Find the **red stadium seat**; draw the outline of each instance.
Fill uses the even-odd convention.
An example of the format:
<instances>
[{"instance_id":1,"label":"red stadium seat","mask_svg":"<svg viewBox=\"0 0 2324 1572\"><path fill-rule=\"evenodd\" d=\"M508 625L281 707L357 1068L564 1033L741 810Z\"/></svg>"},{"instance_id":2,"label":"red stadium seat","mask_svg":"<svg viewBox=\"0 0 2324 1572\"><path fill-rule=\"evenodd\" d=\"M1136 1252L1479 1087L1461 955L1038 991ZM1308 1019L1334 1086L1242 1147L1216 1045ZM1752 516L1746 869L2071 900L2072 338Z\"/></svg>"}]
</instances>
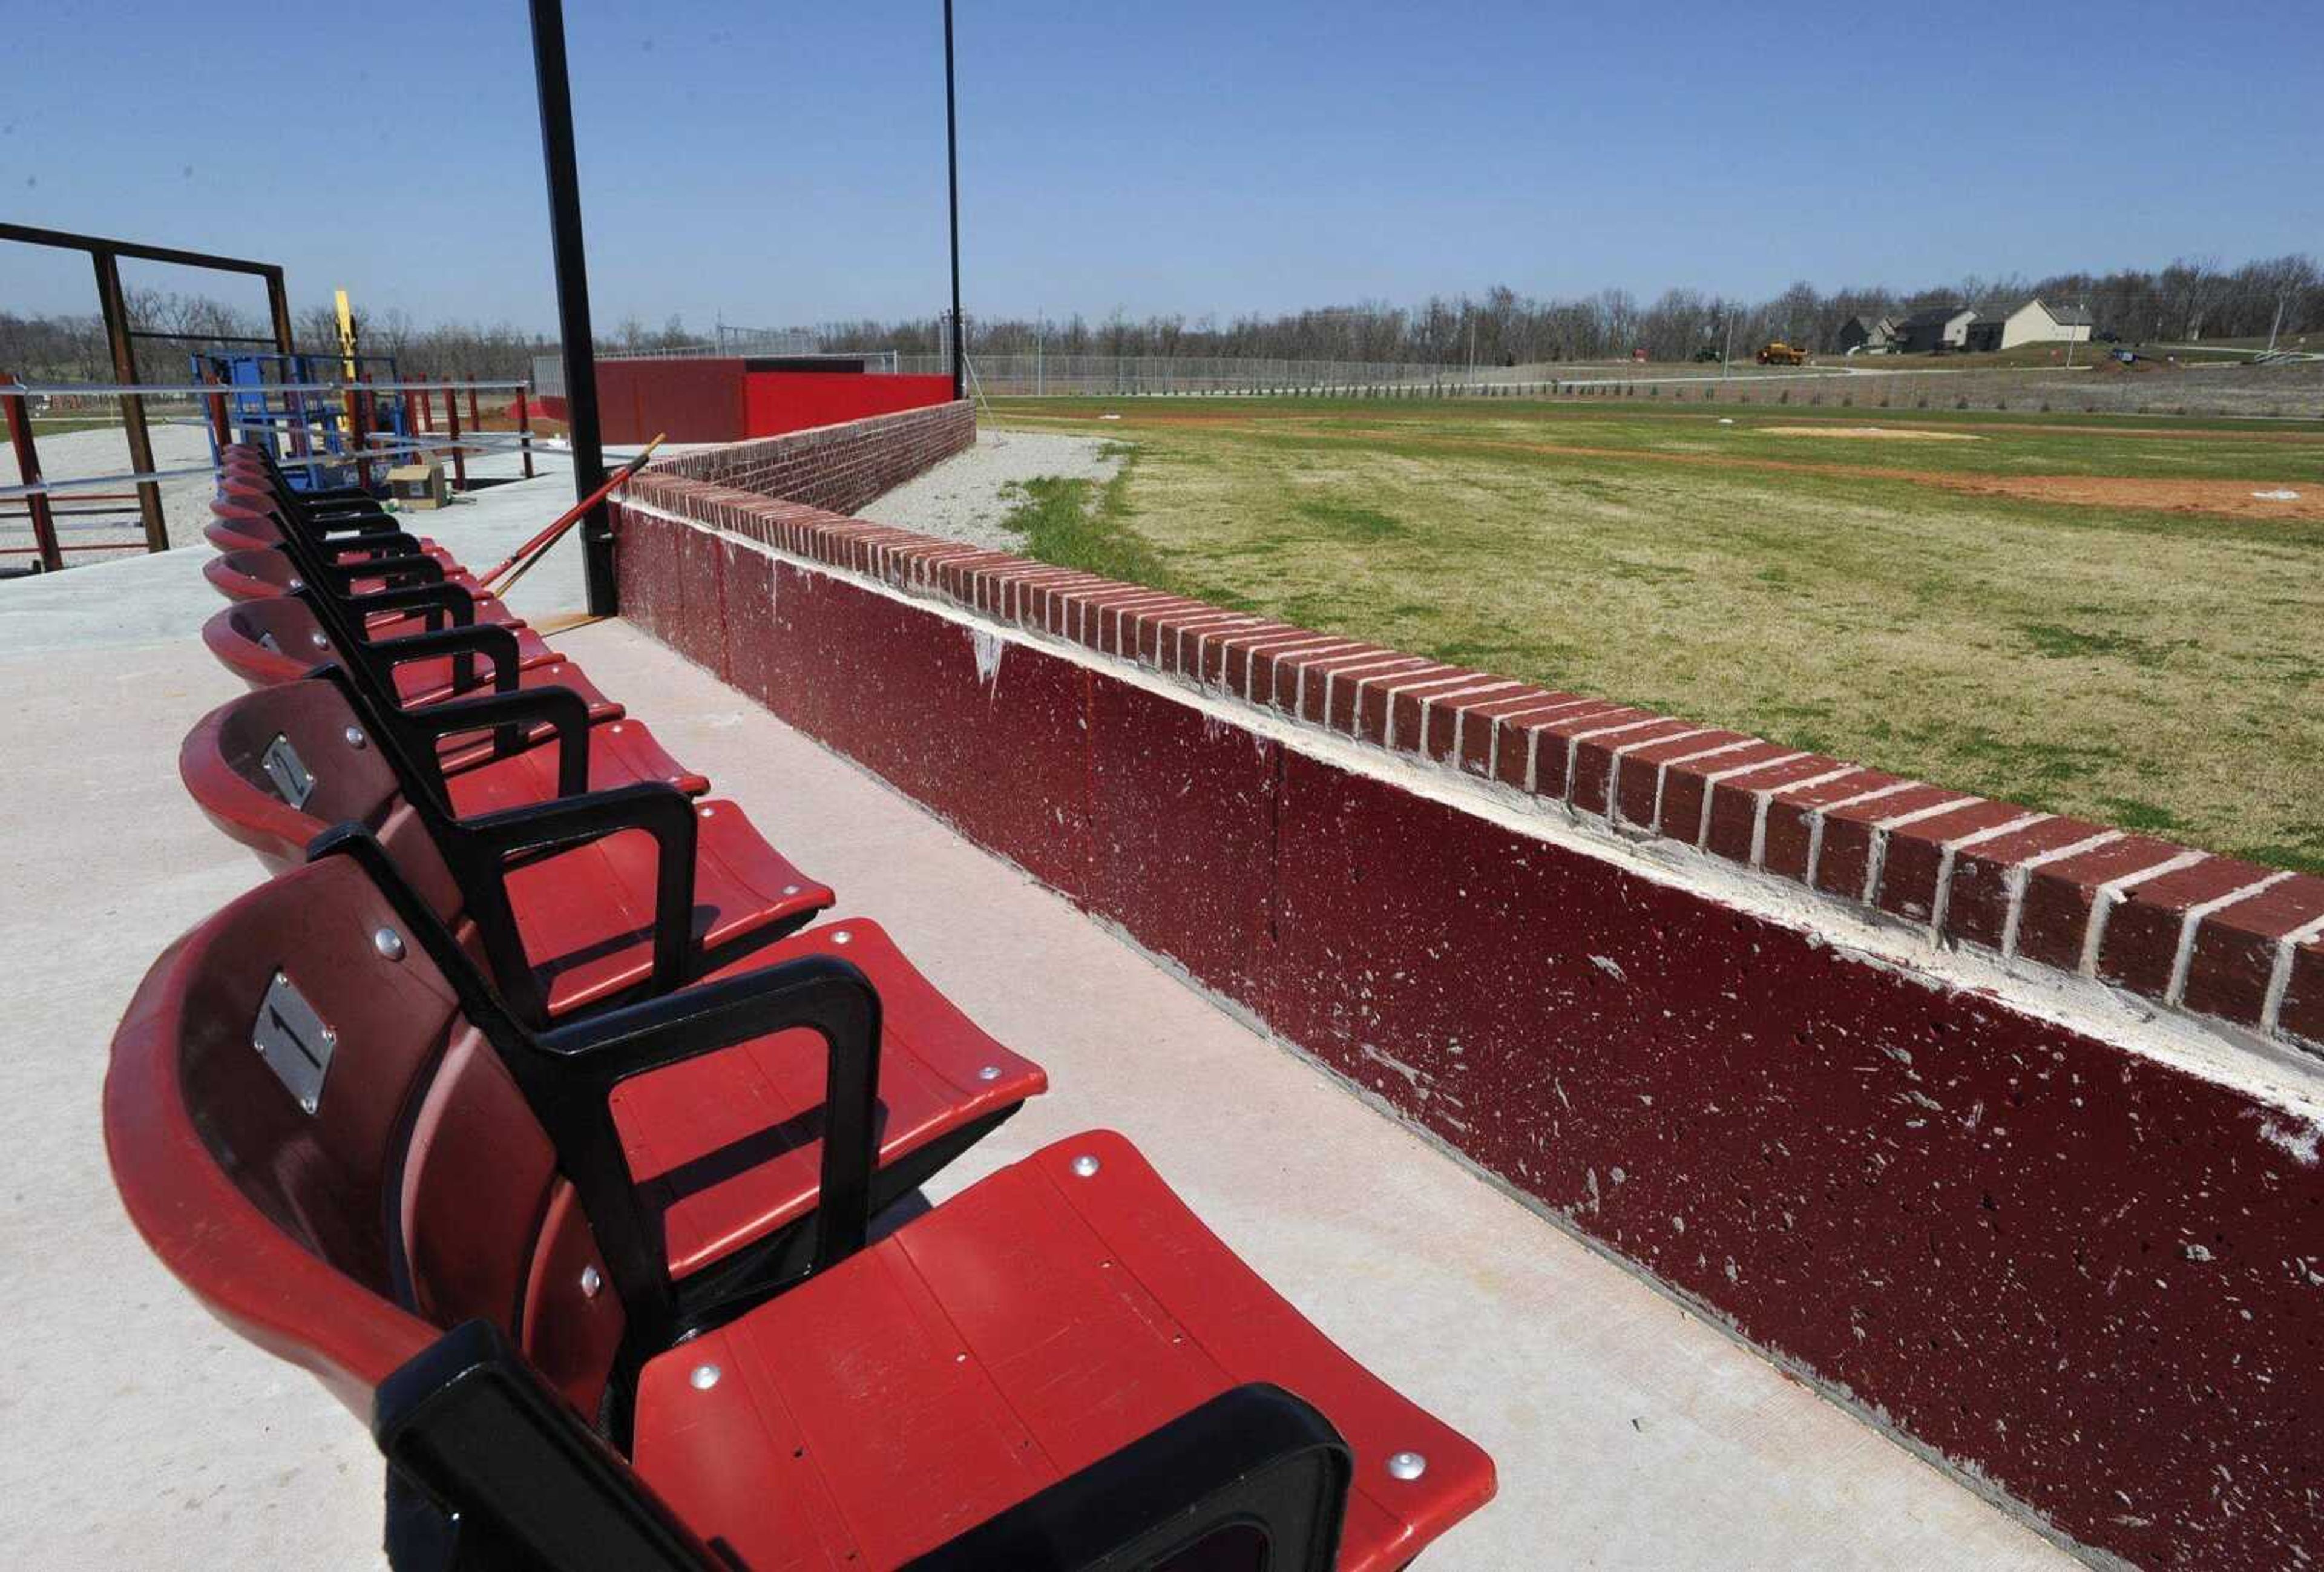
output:
<instances>
[{"instance_id":1,"label":"red stadium seat","mask_svg":"<svg viewBox=\"0 0 2324 1572\"><path fill-rule=\"evenodd\" d=\"M337 657L337 650L304 604L295 600L240 602L223 608L203 624L202 641L219 661L254 689L299 680ZM570 661L557 661L515 671L517 691L532 692L564 687L582 696L592 726L622 721L625 710L599 693ZM450 686L451 668L448 655L423 667L405 667L396 680L399 702L416 711L456 698L490 691L488 685L456 691ZM465 735L452 735L438 744L439 758L447 774L471 769L510 750ZM527 727L521 739L537 744L554 736L553 727L541 724ZM410 689L424 677L441 685L408 697Z\"/></svg>"},{"instance_id":2,"label":"red stadium seat","mask_svg":"<svg viewBox=\"0 0 2324 1572\"><path fill-rule=\"evenodd\" d=\"M833 925L825 948L537 1035L501 1013L423 911L367 877L356 844L245 894L171 948L148 974L115 1036L105 1094L106 1145L126 1210L158 1257L232 1328L312 1373L372 1425L389 1463L389 1559L405 1568L452 1547L505 1566L658 1567L1271 1567L1277 1572L1399 1567L1494 1492L1490 1459L1342 1353L1202 1225L1121 1137L1097 1132L1052 1145L867 1244L894 1133L890 1059L918 1054L917 1012L942 1003L856 924ZM691 1291L711 1271L675 1272L661 1232L671 1207L634 1131L669 1077L702 1077L739 1052L762 1061L782 1120L772 1145L683 1163L711 1195L743 1164L812 1170L804 1274ZM1038 1090L1038 1070L1002 1058L996 1078ZM729 1141L726 1109L697 1139Z\"/></svg>"},{"instance_id":3,"label":"red stadium seat","mask_svg":"<svg viewBox=\"0 0 2324 1572\"><path fill-rule=\"evenodd\" d=\"M558 702L546 696L498 696L443 705L407 720L359 712L340 685L319 680L260 689L214 711L189 736L180 752L180 776L208 817L274 867L295 865L324 831L350 821L377 834L400 873L493 968L501 989L529 1020L561 1014L650 987L665 992L742 952L767 944L832 904L832 891L802 873L764 840L733 802L658 804L637 794L686 786L675 772L616 780L616 772L671 763L640 726L583 726L572 699L558 741L451 776L429 773L423 749L435 726L487 726L512 708L537 715ZM514 862L499 843L511 819L554 801L575 827L550 849ZM666 854L684 881L675 889L664 882ZM604 810L603 820L583 823L592 804Z\"/></svg>"},{"instance_id":4,"label":"red stadium seat","mask_svg":"<svg viewBox=\"0 0 2324 1572\"><path fill-rule=\"evenodd\" d=\"M284 527L272 503L243 502L222 484L221 494L209 504L213 517L205 529L205 537L219 550L265 550L280 544L284 538ZM367 535L401 533L392 527L401 521L383 515L376 531L351 531L330 537L350 551L362 549ZM415 541L419 550L449 571L460 566L450 553L432 540L422 537Z\"/></svg>"},{"instance_id":5,"label":"red stadium seat","mask_svg":"<svg viewBox=\"0 0 2324 1572\"><path fill-rule=\"evenodd\" d=\"M221 609L204 624L203 642L221 662L254 687L298 679L319 663L338 661L341 653L308 606L293 598L235 602ZM397 700L408 706L422 706L469 692L490 690L485 678L464 689L454 686L454 654L447 653L399 662L392 672ZM521 688L564 686L581 693L590 704L593 722L619 718L622 709L598 691L574 663L549 651L549 659L519 665ZM512 635L519 660L533 646L518 630L502 630Z\"/></svg>"},{"instance_id":6,"label":"red stadium seat","mask_svg":"<svg viewBox=\"0 0 2324 1572\"><path fill-rule=\"evenodd\" d=\"M371 638L385 638L444 623L447 606L457 603L464 607L466 621L496 624L517 632L521 665L542 665L558 658L523 621L513 616L498 597L479 591L473 579L464 574L445 576L433 605L365 614L364 625ZM224 551L204 562L204 577L229 601L280 600L295 593L308 583L298 566L280 550ZM386 578L354 578L344 592L350 596L377 596L395 587Z\"/></svg>"},{"instance_id":7,"label":"red stadium seat","mask_svg":"<svg viewBox=\"0 0 2324 1572\"><path fill-rule=\"evenodd\" d=\"M341 689L323 679L303 679L259 689L212 710L188 735L180 750L180 776L196 801L219 829L252 849L272 873L303 865L306 846L324 830L339 822L356 821L392 840L388 820L409 826L410 812L395 813L401 791L393 766L372 740ZM554 800L565 794L561 771L565 744L552 733L549 739L503 757L487 754L466 771L446 772L441 784L451 810L462 818ZM603 791L648 781L667 781L692 797L707 792L707 779L683 768L640 722L627 719L586 728L586 791Z\"/></svg>"}]
</instances>

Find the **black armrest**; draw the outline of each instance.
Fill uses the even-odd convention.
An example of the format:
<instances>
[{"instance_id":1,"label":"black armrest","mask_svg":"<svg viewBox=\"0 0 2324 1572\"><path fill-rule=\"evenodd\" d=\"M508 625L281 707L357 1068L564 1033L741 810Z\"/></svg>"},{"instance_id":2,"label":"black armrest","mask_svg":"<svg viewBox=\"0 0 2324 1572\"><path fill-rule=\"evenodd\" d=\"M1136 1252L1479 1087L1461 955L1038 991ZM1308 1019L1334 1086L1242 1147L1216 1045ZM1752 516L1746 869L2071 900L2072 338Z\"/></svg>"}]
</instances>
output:
<instances>
[{"instance_id":1,"label":"black armrest","mask_svg":"<svg viewBox=\"0 0 2324 1572\"><path fill-rule=\"evenodd\" d=\"M497 692L515 692L521 681L521 659L515 633L503 624L477 624L363 643L363 653L381 662L387 669L413 661L447 653L454 655L453 685L456 693L475 685L474 669L459 656L484 655L493 666L492 687ZM384 696L393 703L395 692L391 678L384 685Z\"/></svg>"},{"instance_id":2,"label":"black armrest","mask_svg":"<svg viewBox=\"0 0 2324 1572\"><path fill-rule=\"evenodd\" d=\"M344 603L350 613L362 619L376 612L420 609L427 611L426 626L430 632L445 625L466 626L475 623L475 598L465 587L446 582L395 586L386 589L349 596Z\"/></svg>"},{"instance_id":3,"label":"black armrest","mask_svg":"<svg viewBox=\"0 0 2324 1572\"><path fill-rule=\"evenodd\" d=\"M545 721L556 728L559 751L558 797L575 798L587 793L591 729L586 701L573 689L553 686L448 700L397 712L396 724L427 743L470 730L494 729L500 737L495 748L503 755L524 745L519 724L529 721ZM410 748L448 809L440 758L433 745Z\"/></svg>"},{"instance_id":4,"label":"black armrest","mask_svg":"<svg viewBox=\"0 0 2324 1572\"><path fill-rule=\"evenodd\" d=\"M498 887L511 855L565 849L625 831L640 830L653 836L658 849L651 987L659 994L683 987L690 969L697 830L693 802L674 785L650 781L541 804L527 805L456 822L458 837L476 853L472 867L456 868L473 902L476 895L473 876L489 875ZM493 957L506 993L515 994L518 976L530 978L511 917L505 926L503 953ZM486 927L487 948L494 948L493 924ZM545 1017L545 1009L527 1013L537 1020Z\"/></svg>"},{"instance_id":5,"label":"black armrest","mask_svg":"<svg viewBox=\"0 0 2324 1572\"><path fill-rule=\"evenodd\" d=\"M286 528L302 540L332 551L380 551L390 556L406 556L420 550L420 541L398 527L391 513L381 513L374 519L335 519L318 524L309 519L286 520Z\"/></svg>"},{"instance_id":6,"label":"black armrest","mask_svg":"<svg viewBox=\"0 0 2324 1572\"><path fill-rule=\"evenodd\" d=\"M1252 1383L1230 1390L908 1563L903 1572L963 1572L1005 1567L1014 1572L1125 1572L1151 1567L1218 1534L1248 1542L1248 1556L1202 1560L1201 1566L1245 1564L1271 1572L1331 1572L1337 1560L1352 1467L1349 1447L1324 1416L1305 1401L1273 1384Z\"/></svg>"},{"instance_id":7,"label":"black armrest","mask_svg":"<svg viewBox=\"0 0 2324 1572\"><path fill-rule=\"evenodd\" d=\"M442 564L432 558L417 553L369 561L351 562L332 561L319 564L319 576L344 596L359 578L383 578L392 586L402 582L441 583L445 577Z\"/></svg>"},{"instance_id":8,"label":"black armrest","mask_svg":"<svg viewBox=\"0 0 2324 1572\"><path fill-rule=\"evenodd\" d=\"M346 560L359 553L369 553L377 558L398 558L421 555L421 550L418 539L392 527L392 521L381 521L389 527L374 527L368 523L360 530L337 532L320 528L297 528L297 532L306 546L334 561Z\"/></svg>"},{"instance_id":9,"label":"black armrest","mask_svg":"<svg viewBox=\"0 0 2324 1572\"><path fill-rule=\"evenodd\" d=\"M572 1181L626 1314L622 1364L630 1373L681 1330L659 1220L633 1182L609 1099L622 1079L796 1027L817 1032L826 1045L826 1082L814 1271L825 1271L861 1249L866 1241L879 1141L876 1111L882 1006L862 970L834 957L807 957L602 1012L540 1034L522 1024L401 875L377 838L358 823L327 829L308 846L309 859L346 855L361 865L461 998L464 1011L493 1044L557 1151L558 1170Z\"/></svg>"},{"instance_id":10,"label":"black armrest","mask_svg":"<svg viewBox=\"0 0 2324 1572\"><path fill-rule=\"evenodd\" d=\"M293 493L281 501L283 508L295 511L302 520L318 525L361 518L393 518L379 500L367 495L339 500L315 501L307 494Z\"/></svg>"},{"instance_id":11,"label":"black armrest","mask_svg":"<svg viewBox=\"0 0 2324 1572\"><path fill-rule=\"evenodd\" d=\"M550 1031L538 1040L555 1073L539 1077L553 1088L550 1113L533 1104L558 1146L560 1164L580 1189L602 1253L615 1265L609 1231L639 1253L627 1270L667 1286L667 1257L657 1229L645 1225L607 1101L615 1085L629 1077L786 1029L816 1031L826 1046L826 1077L813 1272L825 1271L863 1248L879 1148L876 1109L882 1011L877 992L859 967L833 957L812 956L687 988L679 993L613 1009ZM572 1165L577 1161L595 1170L613 1216L605 1218Z\"/></svg>"},{"instance_id":12,"label":"black armrest","mask_svg":"<svg viewBox=\"0 0 2324 1572\"><path fill-rule=\"evenodd\" d=\"M609 1447L589 1429L495 1327L478 1318L456 1327L389 1375L374 1392L371 1429L390 1471L387 1550L391 1564L404 1572L416 1568L621 1567L650 1572L709 1572L724 1567Z\"/></svg>"}]
</instances>

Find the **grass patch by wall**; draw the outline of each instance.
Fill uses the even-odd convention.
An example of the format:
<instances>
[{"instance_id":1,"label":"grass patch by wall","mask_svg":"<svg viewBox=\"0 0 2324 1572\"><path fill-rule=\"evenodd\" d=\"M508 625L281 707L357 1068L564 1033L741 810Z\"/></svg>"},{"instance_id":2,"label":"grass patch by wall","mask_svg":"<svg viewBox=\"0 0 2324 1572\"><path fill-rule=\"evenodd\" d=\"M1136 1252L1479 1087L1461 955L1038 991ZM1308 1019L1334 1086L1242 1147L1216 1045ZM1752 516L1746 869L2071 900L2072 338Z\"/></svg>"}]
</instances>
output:
<instances>
[{"instance_id":1,"label":"grass patch by wall","mask_svg":"<svg viewBox=\"0 0 2324 1572\"><path fill-rule=\"evenodd\" d=\"M1764 434L1757 425L1942 421L1922 412L1656 410L1485 401L1425 406L1373 402L1004 402L1001 421L1079 430L1102 408L1137 457L1111 483L1033 482L1019 509L1029 555L1517 677L1638 704L1953 786L2295 867L2324 872L2324 522L2080 505L1958 492L1927 483L1932 473L2263 481L2324 491L2324 439L2310 431L2190 424L2178 435L2103 419L1954 418L1977 441L1895 441Z\"/></svg>"}]
</instances>

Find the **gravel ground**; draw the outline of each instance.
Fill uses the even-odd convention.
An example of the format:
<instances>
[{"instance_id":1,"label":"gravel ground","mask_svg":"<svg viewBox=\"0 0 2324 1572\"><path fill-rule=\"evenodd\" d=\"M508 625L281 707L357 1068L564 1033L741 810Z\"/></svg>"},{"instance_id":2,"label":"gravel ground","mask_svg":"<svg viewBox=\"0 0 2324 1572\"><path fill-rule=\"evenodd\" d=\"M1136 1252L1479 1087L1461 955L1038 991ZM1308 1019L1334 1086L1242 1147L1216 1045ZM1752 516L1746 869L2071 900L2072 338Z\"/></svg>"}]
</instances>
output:
<instances>
[{"instance_id":1,"label":"gravel ground","mask_svg":"<svg viewBox=\"0 0 2324 1572\"><path fill-rule=\"evenodd\" d=\"M1016 431L998 432L981 430L975 446L859 510L858 516L871 521L974 544L988 550L1015 551L1022 549L1022 537L1002 522L1019 499L1002 495L1005 487L1038 477L1086 478L1104 483L1119 470L1121 457L1103 454L1113 443L1104 437Z\"/></svg>"},{"instance_id":2,"label":"gravel ground","mask_svg":"<svg viewBox=\"0 0 2324 1572\"><path fill-rule=\"evenodd\" d=\"M199 426L154 423L150 429L156 468L164 471L199 466L203 472L158 483L171 545L198 542L214 490L208 436ZM118 427L37 435L37 453L43 479L54 481L132 472L124 432ZM119 502L122 513L95 518L59 518L59 542L69 546L77 541L124 541L123 552L70 551L67 559L75 564L143 550L142 524L134 499ZM0 547L31 547L33 534L18 499L0 512ZM0 485L14 485L20 480L13 448L0 444ZM69 507L95 505L69 492L51 495L57 505ZM23 565L31 559L20 554L0 557L0 564Z\"/></svg>"}]
</instances>

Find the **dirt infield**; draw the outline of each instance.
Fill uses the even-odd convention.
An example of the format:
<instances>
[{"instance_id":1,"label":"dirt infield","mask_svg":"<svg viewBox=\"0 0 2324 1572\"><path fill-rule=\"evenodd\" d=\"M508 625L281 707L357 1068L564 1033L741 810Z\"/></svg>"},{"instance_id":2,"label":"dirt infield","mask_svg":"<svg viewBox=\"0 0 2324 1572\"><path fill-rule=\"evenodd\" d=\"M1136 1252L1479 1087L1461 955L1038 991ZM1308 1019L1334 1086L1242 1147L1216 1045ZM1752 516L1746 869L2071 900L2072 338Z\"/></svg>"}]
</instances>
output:
<instances>
[{"instance_id":1,"label":"dirt infield","mask_svg":"<svg viewBox=\"0 0 2324 1572\"><path fill-rule=\"evenodd\" d=\"M2053 476L2019 476L1920 475L1914 478L1960 492L2083 506L2135 509L2254 519L2324 521L2324 487L2267 482ZM2290 501L2255 494L2291 490L2298 495Z\"/></svg>"},{"instance_id":2,"label":"dirt infield","mask_svg":"<svg viewBox=\"0 0 2324 1572\"><path fill-rule=\"evenodd\" d=\"M1589 445L1483 439L1451 439L1435 445L1443 451L1517 451L1710 468L1726 472L1814 475L1841 478L1903 482L1960 493L2096 508L2135 509L2200 515L2275 520L2324 520L2324 486L2271 479L2208 479L1989 475L1750 457L1739 455L1630 449ZM1951 434L1884 428L1882 435L1947 437ZM2300 493L2292 501L2264 499L2254 494L2282 490ZM1393 428L1377 428L1370 434L1390 439L1399 434ZM1357 429L1333 435L1343 439L1365 434ZM1832 433L1811 427L1812 436Z\"/></svg>"},{"instance_id":3,"label":"dirt infield","mask_svg":"<svg viewBox=\"0 0 2324 1572\"><path fill-rule=\"evenodd\" d=\"M1917 441L1982 441L1980 434L1916 427L1896 426L1850 426L1810 424L1758 426L1751 428L1763 434L1847 439Z\"/></svg>"}]
</instances>

